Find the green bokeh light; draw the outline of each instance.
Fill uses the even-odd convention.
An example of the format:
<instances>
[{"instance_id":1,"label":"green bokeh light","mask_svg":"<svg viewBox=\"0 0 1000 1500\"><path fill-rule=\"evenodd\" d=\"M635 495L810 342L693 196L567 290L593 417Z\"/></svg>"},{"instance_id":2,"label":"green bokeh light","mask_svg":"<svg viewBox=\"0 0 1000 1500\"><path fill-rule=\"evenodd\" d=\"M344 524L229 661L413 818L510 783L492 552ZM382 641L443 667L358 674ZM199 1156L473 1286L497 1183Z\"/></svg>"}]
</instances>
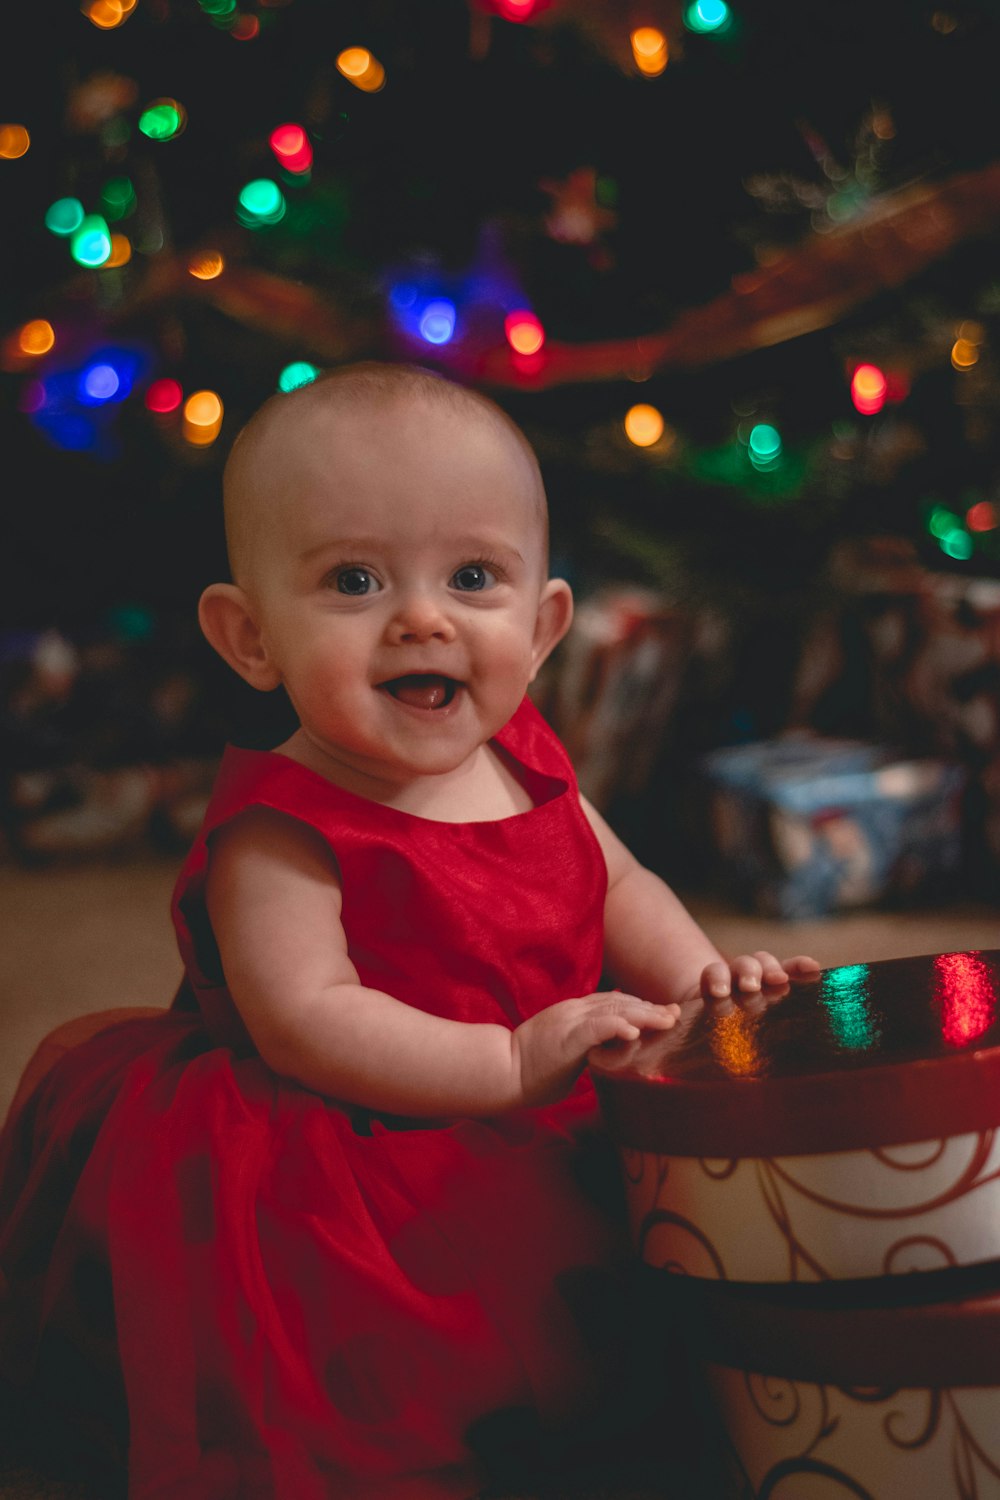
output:
<instances>
[{"instance_id":1,"label":"green bokeh light","mask_svg":"<svg viewBox=\"0 0 1000 1500\"><path fill-rule=\"evenodd\" d=\"M968 560L973 554L973 543L971 535L962 527L957 526L940 539L941 550L947 555L957 560Z\"/></svg>"},{"instance_id":2,"label":"green bokeh light","mask_svg":"<svg viewBox=\"0 0 1000 1500\"><path fill-rule=\"evenodd\" d=\"M141 114L138 123L139 130L150 139L156 141L163 141L171 139L178 134L182 123L181 116L177 108L173 104L162 102L151 106Z\"/></svg>"},{"instance_id":3,"label":"green bokeh light","mask_svg":"<svg viewBox=\"0 0 1000 1500\"><path fill-rule=\"evenodd\" d=\"M248 228L277 223L284 217L286 210L285 199L278 184L270 179L255 179L244 186L238 197L237 216Z\"/></svg>"},{"instance_id":4,"label":"green bokeh light","mask_svg":"<svg viewBox=\"0 0 1000 1500\"><path fill-rule=\"evenodd\" d=\"M104 185L101 191L101 206L108 221L116 222L127 217L136 209L136 196L133 184L126 175L109 179Z\"/></svg>"},{"instance_id":5,"label":"green bokeh light","mask_svg":"<svg viewBox=\"0 0 1000 1500\"><path fill-rule=\"evenodd\" d=\"M313 382L321 372L319 368L306 361L295 361L286 366L281 372L278 378L278 391L288 392Z\"/></svg>"},{"instance_id":6,"label":"green bokeh light","mask_svg":"<svg viewBox=\"0 0 1000 1500\"><path fill-rule=\"evenodd\" d=\"M951 532L960 528L960 521L958 516L946 507L937 504L932 507L928 521L928 529L932 535L941 540Z\"/></svg>"},{"instance_id":7,"label":"green bokeh light","mask_svg":"<svg viewBox=\"0 0 1000 1500\"><path fill-rule=\"evenodd\" d=\"M768 424L759 423L754 426L749 435L748 444L751 458L761 462L772 462L779 457L782 449L782 443L780 435L776 428Z\"/></svg>"},{"instance_id":8,"label":"green bokeh light","mask_svg":"<svg viewBox=\"0 0 1000 1500\"><path fill-rule=\"evenodd\" d=\"M111 236L106 221L99 215L86 215L70 239L70 248L73 258L78 264L90 268L98 267L108 260L111 254Z\"/></svg>"},{"instance_id":9,"label":"green bokeh light","mask_svg":"<svg viewBox=\"0 0 1000 1500\"><path fill-rule=\"evenodd\" d=\"M77 198L67 197L57 200L51 204L45 215L45 226L54 234L61 237L72 235L82 224L84 217L83 205Z\"/></svg>"},{"instance_id":10,"label":"green bokeh light","mask_svg":"<svg viewBox=\"0 0 1000 1500\"><path fill-rule=\"evenodd\" d=\"M702 34L717 32L727 29L732 19L731 10L724 0L696 0L686 8L684 15L685 25L694 32Z\"/></svg>"}]
</instances>

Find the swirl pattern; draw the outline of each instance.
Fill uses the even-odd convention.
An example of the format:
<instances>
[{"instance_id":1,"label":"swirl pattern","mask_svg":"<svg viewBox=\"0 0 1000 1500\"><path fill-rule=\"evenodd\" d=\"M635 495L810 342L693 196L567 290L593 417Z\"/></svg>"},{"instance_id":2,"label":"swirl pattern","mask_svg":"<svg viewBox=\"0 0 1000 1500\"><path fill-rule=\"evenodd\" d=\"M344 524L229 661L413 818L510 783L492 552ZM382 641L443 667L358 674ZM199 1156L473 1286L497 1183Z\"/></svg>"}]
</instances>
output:
<instances>
[{"instance_id":1,"label":"swirl pattern","mask_svg":"<svg viewBox=\"0 0 1000 1500\"><path fill-rule=\"evenodd\" d=\"M1000 1493L1000 1388L865 1390L778 1379L709 1366L705 1371L750 1494L757 1500L801 1500L804 1495L819 1497L857 1496L861 1500L883 1500L905 1495L914 1500L996 1500Z\"/></svg>"},{"instance_id":2,"label":"swirl pattern","mask_svg":"<svg viewBox=\"0 0 1000 1500\"><path fill-rule=\"evenodd\" d=\"M996 1258L995 1225L1000 1215L1000 1132L992 1130L889 1148L791 1157L698 1160L624 1148L621 1154L634 1240L648 1264L697 1276L746 1281L805 1282L899 1274L973 1264Z\"/></svg>"}]
</instances>

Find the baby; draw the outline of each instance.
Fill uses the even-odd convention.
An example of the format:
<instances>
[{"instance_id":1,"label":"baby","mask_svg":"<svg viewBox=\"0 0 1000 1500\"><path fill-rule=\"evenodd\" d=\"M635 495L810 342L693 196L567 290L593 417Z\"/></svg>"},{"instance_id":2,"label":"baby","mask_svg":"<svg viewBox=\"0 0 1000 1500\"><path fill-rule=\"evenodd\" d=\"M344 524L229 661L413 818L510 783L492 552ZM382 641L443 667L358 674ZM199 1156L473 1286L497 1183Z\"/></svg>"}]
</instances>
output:
<instances>
[{"instance_id":1,"label":"baby","mask_svg":"<svg viewBox=\"0 0 1000 1500\"><path fill-rule=\"evenodd\" d=\"M226 472L225 507L233 583L212 585L200 600L201 627L216 650L255 688L285 687L301 726L278 751L346 791L418 817L448 823L499 821L531 810L532 796L496 742L544 661L571 625L573 598L565 581L548 578L546 501L535 454L512 422L487 399L416 368L369 365L340 370L290 396L273 397L238 438ZM230 992L262 1057L277 1071L331 1096L407 1116L485 1116L558 1099L570 1089L593 1045L671 1026L684 999L754 993L817 967L803 958L784 966L766 952L726 962L664 883L636 861L596 810L581 797L579 803L603 853L608 875L603 917L605 966L624 989L566 998L512 1028L435 1017L360 983L341 921L342 888L335 860L307 829L265 809L245 813L215 837L207 884L208 909Z\"/></svg>"},{"instance_id":2,"label":"baby","mask_svg":"<svg viewBox=\"0 0 1000 1500\"><path fill-rule=\"evenodd\" d=\"M67 1052L12 1119L0 1148L0 1366L46 1434L78 1430L104 1450L127 1445L130 1500L458 1500L515 1490L571 1432L602 1433L613 1462L630 1451L633 1393L656 1387L620 1356L635 1321L606 1311L632 1262L613 1177L601 1174L600 1117L585 1063L590 1049L674 1026L680 1002L700 996L762 1004L815 964L761 953L725 961L663 882L640 865L577 790L571 763L525 691L572 621L569 586L548 576L545 496L534 453L511 421L488 399L417 368L363 363L269 400L235 441L223 483L232 580L205 589L199 615L212 646L256 689L285 688L300 726L275 752L227 748L203 826L177 881L173 911L186 977L170 1011L118 1022Z\"/></svg>"}]
</instances>

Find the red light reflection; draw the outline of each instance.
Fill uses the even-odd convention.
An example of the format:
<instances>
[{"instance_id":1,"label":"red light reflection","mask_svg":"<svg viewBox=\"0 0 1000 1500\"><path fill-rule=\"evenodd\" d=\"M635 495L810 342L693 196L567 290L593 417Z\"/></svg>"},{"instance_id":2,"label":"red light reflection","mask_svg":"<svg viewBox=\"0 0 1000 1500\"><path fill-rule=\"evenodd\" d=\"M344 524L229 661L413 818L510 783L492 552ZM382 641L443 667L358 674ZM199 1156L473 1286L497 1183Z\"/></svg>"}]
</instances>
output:
<instances>
[{"instance_id":1,"label":"red light reflection","mask_svg":"<svg viewBox=\"0 0 1000 1500\"><path fill-rule=\"evenodd\" d=\"M979 1038L992 1024L996 1013L997 991L994 976L988 965L975 952L941 954L933 959L937 977L935 996L941 1007L941 1027L943 1039L951 1046L961 1047Z\"/></svg>"}]
</instances>

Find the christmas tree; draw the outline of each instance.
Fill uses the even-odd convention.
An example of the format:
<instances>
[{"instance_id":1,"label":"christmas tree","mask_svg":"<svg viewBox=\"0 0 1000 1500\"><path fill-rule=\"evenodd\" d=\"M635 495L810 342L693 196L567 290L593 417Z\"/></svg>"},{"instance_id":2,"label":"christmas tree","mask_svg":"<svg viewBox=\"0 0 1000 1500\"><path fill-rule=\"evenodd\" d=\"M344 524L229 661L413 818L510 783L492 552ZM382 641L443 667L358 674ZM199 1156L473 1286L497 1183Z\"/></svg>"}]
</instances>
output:
<instances>
[{"instance_id":1,"label":"christmas tree","mask_svg":"<svg viewBox=\"0 0 1000 1500\"><path fill-rule=\"evenodd\" d=\"M678 607L721 611L739 651L724 688L691 719L684 750L779 729L787 720L801 643L831 591L830 559L847 539L894 538L918 565L943 575L995 577L1000 569L995 329L1000 308L1000 124L993 103L1000 11L994 0L957 4L695 0L384 0L332 5L322 0L25 0L7 15L0 172L4 188L2 367L7 536L3 557L4 662L16 690L26 644L53 630L82 650L109 639L137 652L173 706L174 748L212 749L234 711L266 738L279 707L247 703L198 641L193 622L199 588L225 571L218 482L230 439L261 400L345 359L412 359L488 391L523 425L542 459L553 515L554 563L584 599L610 581L650 586ZM142 753L149 703L113 688L101 712L117 722L105 759Z\"/></svg>"}]
</instances>

